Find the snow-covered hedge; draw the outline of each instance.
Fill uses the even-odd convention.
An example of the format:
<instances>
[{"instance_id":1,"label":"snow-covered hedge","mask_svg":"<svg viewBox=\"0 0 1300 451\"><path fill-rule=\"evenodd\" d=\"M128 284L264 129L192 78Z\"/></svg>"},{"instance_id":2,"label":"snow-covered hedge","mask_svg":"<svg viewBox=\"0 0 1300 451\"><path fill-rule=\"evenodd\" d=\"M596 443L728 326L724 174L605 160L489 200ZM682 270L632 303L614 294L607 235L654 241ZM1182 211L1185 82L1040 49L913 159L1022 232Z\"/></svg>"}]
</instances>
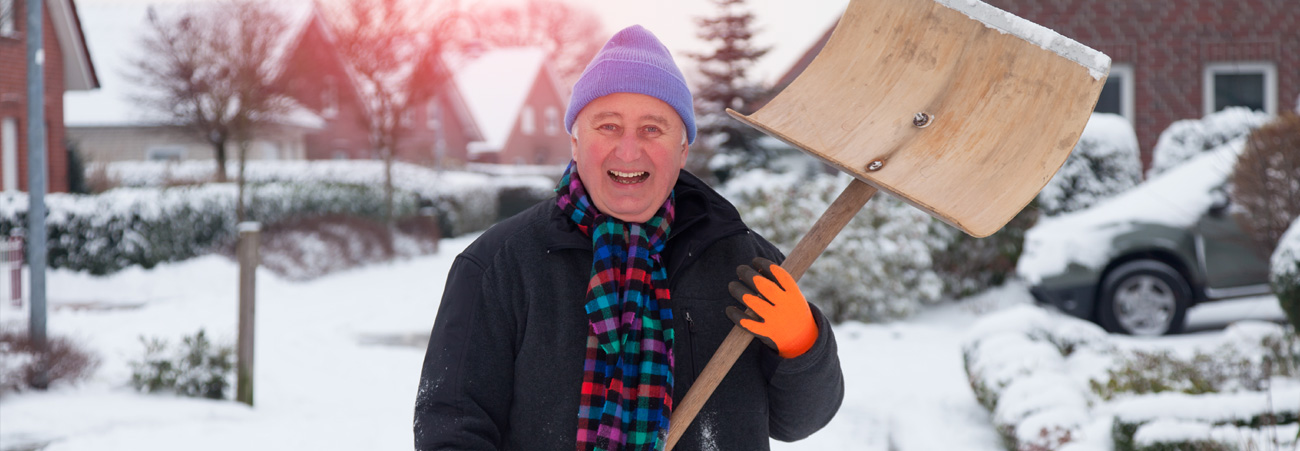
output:
<instances>
[{"instance_id":1,"label":"snow-covered hedge","mask_svg":"<svg viewBox=\"0 0 1300 451\"><path fill-rule=\"evenodd\" d=\"M931 266L931 252L945 243L929 231L932 220L926 213L882 193L865 206L839 234L800 281L801 288L810 300L819 306L836 323L849 320L876 321L906 316L922 304L938 302L944 285ZM734 177L720 190L736 205L745 221L757 232L788 253L850 181L849 176L820 174L809 177L798 173L777 174L765 171L750 171Z\"/></svg>"},{"instance_id":2,"label":"snow-covered hedge","mask_svg":"<svg viewBox=\"0 0 1300 451\"><path fill-rule=\"evenodd\" d=\"M528 199L543 199L551 196L554 181L541 175L511 174L490 175L455 171L439 171L416 165L398 162L392 166L392 177L395 191L413 195L417 204L432 207L440 220L444 235L448 237L485 229L498 220L503 213L512 213L500 209L499 195L503 188ZM250 161L245 169L248 183L286 183L290 186L311 186L319 184L360 186L381 189L384 184L384 167L382 161L362 160L337 160L333 161ZM204 183L211 180L215 162L198 160L181 162L117 162L88 168L88 178L105 177L110 185L130 187L157 187ZM237 177L237 165L231 164L227 169L229 181ZM375 207L383 208L381 201Z\"/></svg>"},{"instance_id":3,"label":"snow-covered hedge","mask_svg":"<svg viewBox=\"0 0 1300 451\"><path fill-rule=\"evenodd\" d=\"M1142 166L1136 134L1126 118L1114 114L1094 113L1069 157L1060 169L1039 194L1037 198L1041 211L1049 216L1085 209L1103 200L1136 186L1142 180Z\"/></svg>"},{"instance_id":4,"label":"snow-covered hedge","mask_svg":"<svg viewBox=\"0 0 1300 451\"><path fill-rule=\"evenodd\" d=\"M1182 366L1173 374L1160 367L1148 371L1145 361L1120 358L1136 351L1115 345L1115 340L1093 323L1024 305L986 316L974 325L962 348L967 374L976 399L992 413L992 421L1011 451L1042 451L1075 449L1158 450L1213 449L1251 449L1225 440L1221 434L1233 427L1234 438L1288 436L1280 438L1280 450L1294 442L1296 418L1300 405L1300 341L1286 328L1265 322L1238 322L1227 329L1220 344L1210 355L1199 352L1192 359L1220 367L1199 375L1203 367ZM1126 378L1119 383L1110 383L1117 375ZM1099 394L1098 387L1112 391Z\"/></svg>"},{"instance_id":5,"label":"snow-covered hedge","mask_svg":"<svg viewBox=\"0 0 1300 451\"><path fill-rule=\"evenodd\" d=\"M48 261L49 266L105 275L133 265L150 268L159 263L182 260L214 251L233 242L236 236L235 200L238 188L232 184L209 184L168 188L119 188L96 195L51 194L46 197L47 217L46 221ZM383 218L383 190L368 186L332 184L262 184L249 187L248 219L271 224L294 217L337 214L376 219ZM27 227L28 196L22 193L2 193L0 197L0 236L8 236ZM408 192L395 197L397 216L415 215L418 200Z\"/></svg>"},{"instance_id":6,"label":"snow-covered hedge","mask_svg":"<svg viewBox=\"0 0 1300 451\"><path fill-rule=\"evenodd\" d=\"M974 326L962 349L967 374L976 397L992 414L995 426L1010 450L1021 451L1055 450L1077 439L1091 416L1089 406L1090 396L1085 382L1079 376L1087 376L1097 360L1108 351L1107 335L1100 327L1088 322L1059 318L1041 309L1029 306L1021 306L984 317Z\"/></svg>"},{"instance_id":7,"label":"snow-covered hedge","mask_svg":"<svg viewBox=\"0 0 1300 451\"><path fill-rule=\"evenodd\" d=\"M1148 178L1166 171L1203 152L1210 151L1238 138L1245 137L1250 131L1263 125L1272 120L1270 115L1243 107L1230 107L1221 111L1210 114L1201 119L1191 119L1176 121L1162 132L1153 150L1152 165L1147 174Z\"/></svg>"},{"instance_id":8,"label":"snow-covered hedge","mask_svg":"<svg viewBox=\"0 0 1300 451\"><path fill-rule=\"evenodd\" d=\"M1272 291L1276 295L1292 326L1296 330L1300 331L1300 218L1296 218L1284 234L1277 246L1272 256L1270 266Z\"/></svg>"}]
</instances>

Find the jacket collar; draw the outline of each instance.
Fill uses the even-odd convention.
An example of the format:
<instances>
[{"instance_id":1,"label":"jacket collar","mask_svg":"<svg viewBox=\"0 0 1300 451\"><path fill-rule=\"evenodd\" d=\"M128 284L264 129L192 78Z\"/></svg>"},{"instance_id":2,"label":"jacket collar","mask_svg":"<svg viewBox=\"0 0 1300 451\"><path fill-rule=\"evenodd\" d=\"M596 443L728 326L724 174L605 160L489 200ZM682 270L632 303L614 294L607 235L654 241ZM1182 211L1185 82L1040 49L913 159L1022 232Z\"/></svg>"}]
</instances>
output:
<instances>
[{"instance_id":1,"label":"jacket collar","mask_svg":"<svg viewBox=\"0 0 1300 451\"><path fill-rule=\"evenodd\" d=\"M692 243L689 247L704 246L722 237L748 229L733 205L704 182L686 170L681 170L674 188L676 192L676 215L668 240L672 242L687 239ZM546 248L550 250L571 249L591 249L592 243L559 209L552 198L550 205L546 240Z\"/></svg>"}]
</instances>

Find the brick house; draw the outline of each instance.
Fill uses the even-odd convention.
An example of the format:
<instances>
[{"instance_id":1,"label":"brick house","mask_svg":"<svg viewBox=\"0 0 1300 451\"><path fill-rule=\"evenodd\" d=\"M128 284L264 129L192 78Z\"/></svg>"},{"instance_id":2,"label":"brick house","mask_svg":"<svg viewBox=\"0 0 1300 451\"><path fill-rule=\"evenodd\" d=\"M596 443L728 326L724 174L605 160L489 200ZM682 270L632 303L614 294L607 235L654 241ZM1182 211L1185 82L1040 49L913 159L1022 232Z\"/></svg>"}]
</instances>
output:
<instances>
[{"instance_id":1,"label":"brick house","mask_svg":"<svg viewBox=\"0 0 1300 451\"><path fill-rule=\"evenodd\" d=\"M551 165L565 164L571 159L571 148L568 134L563 128L563 116L567 103L544 51L534 48L505 48L489 51L462 66L455 74L455 80L484 139L469 143L468 152L470 160L485 163Z\"/></svg>"},{"instance_id":2,"label":"brick house","mask_svg":"<svg viewBox=\"0 0 1300 451\"><path fill-rule=\"evenodd\" d=\"M1135 126L1144 165L1150 166L1151 153L1162 131L1178 119L1199 118L1228 106L1242 105L1272 114L1294 110L1300 95L1300 4L1295 0L1259 0L1239 1L1217 0L983 0L989 4L1049 28L1112 56L1113 66L1096 110L1123 115ZM830 30L776 85L785 86L808 64L829 36Z\"/></svg>"},{"instance_id":3,"label":"brick house","mask_svg":"<svg viewBox=\"0 0 1300 451\"><path fill-rule=\"evenodd\" d=\"M148 27L148 15L179 14L192 5L137 2L92 4L85 8L87 20L85 29L90 41L97 67L106 72L104 88L92 93L75 93L64 96L71 113L65 118L70 139L90 163L132 160L201 160L214 158L213 146L188 128L172 125L172 119L140 105L132 98L146 92L148 87L140 85L130 77L134 60L144 57L139 41ZM333 48L333 37L314 3L303 1L283 1L267 4L283 19L286 26L272 51L277 80L302 107L277 123L257 130L250 149L249 159L366 158L367 136L361 121L359 96L339 55ZM232 141L227 150L228 164L238 157Z\"/></svg>"},{"instance_id":4,"label":"brick house","mask_svg":"<svg viewBox=\"0 0 1300 451\"><path fill-rule=\"evenodd\" d=\"M76 7L71 0L46 0L42 29L45 58L44 88L47 158L47 188L51 193L68 191L68 154L65 143L63 92L68 91L81 91L98 88L99 81L87 49ZM26 2L19 0L0 0L0 118L0 187L7 191L28 189L27 77Z\"/></svg>"},{"instance_id":5,"label":"brick house","mask_svg":"<svg viewBox=\"0 0 1300 451\"><path fill-rule=\"evenodd\" d=\"M454 78L452 70L441 56L427 54L418 61L410 76L410 85L433 85L428 98L420 102L402 118L405 130L395 149L395 157L400 160L433 167L462 167L470 161L468 150L470 143L484 139Z\"/></svg>"}]
</instances>

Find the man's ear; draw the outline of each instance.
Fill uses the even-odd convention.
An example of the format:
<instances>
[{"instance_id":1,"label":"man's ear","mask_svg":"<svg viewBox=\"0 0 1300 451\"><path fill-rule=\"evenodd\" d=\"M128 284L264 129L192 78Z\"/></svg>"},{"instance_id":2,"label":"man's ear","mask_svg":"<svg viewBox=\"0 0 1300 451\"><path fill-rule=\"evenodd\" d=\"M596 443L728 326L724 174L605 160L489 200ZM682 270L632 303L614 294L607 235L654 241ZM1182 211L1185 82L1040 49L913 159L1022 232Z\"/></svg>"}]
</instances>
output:
<instances>
[{"instance_id":1,"label":"man's ear","mask_svg":"<svg viewBox=\"0 0 1300 451\"><path fill-rule=\"evenodd\" d=\"M570 135L571 141L571 157L573 161L577 161L578 146L577 141L575 135Z\"/></svg>"},{"instance_id":2,"label":"man's ear","mask_svg":"<svg viewBox=\"0 0 1300 451\"><path fill-rule=\"evenodd\" d=\"M689 157L689 143L682 143L682 149L681 168L678 169L684 169Z\"/></svg>"}]
</instances>

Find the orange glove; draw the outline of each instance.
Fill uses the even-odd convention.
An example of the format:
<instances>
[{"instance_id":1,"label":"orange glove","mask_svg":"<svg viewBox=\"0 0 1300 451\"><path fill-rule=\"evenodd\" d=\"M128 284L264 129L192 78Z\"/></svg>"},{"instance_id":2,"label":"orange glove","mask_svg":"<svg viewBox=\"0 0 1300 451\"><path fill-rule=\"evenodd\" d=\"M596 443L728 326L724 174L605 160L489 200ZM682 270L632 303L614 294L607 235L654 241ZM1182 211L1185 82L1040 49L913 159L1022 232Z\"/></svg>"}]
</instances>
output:
<instances>
[{"instance_id":1,"label":"orange glove","mask_svg":"<svg viewBox=\"0 0 1300 451\"><path fill-rule=\"evenodd\" d=\"M750 315L733 306L727 308L727 316L739 326L754 334L784 358L798 357L812 347L818 336L818 330L809 306L793 278L783 269L772 261L760 257L754 259L751 265L742 265L737 268L738 281L731 282L728 288L733 297L741 301L753 311Z\"/></svg>"}]
</instances>

